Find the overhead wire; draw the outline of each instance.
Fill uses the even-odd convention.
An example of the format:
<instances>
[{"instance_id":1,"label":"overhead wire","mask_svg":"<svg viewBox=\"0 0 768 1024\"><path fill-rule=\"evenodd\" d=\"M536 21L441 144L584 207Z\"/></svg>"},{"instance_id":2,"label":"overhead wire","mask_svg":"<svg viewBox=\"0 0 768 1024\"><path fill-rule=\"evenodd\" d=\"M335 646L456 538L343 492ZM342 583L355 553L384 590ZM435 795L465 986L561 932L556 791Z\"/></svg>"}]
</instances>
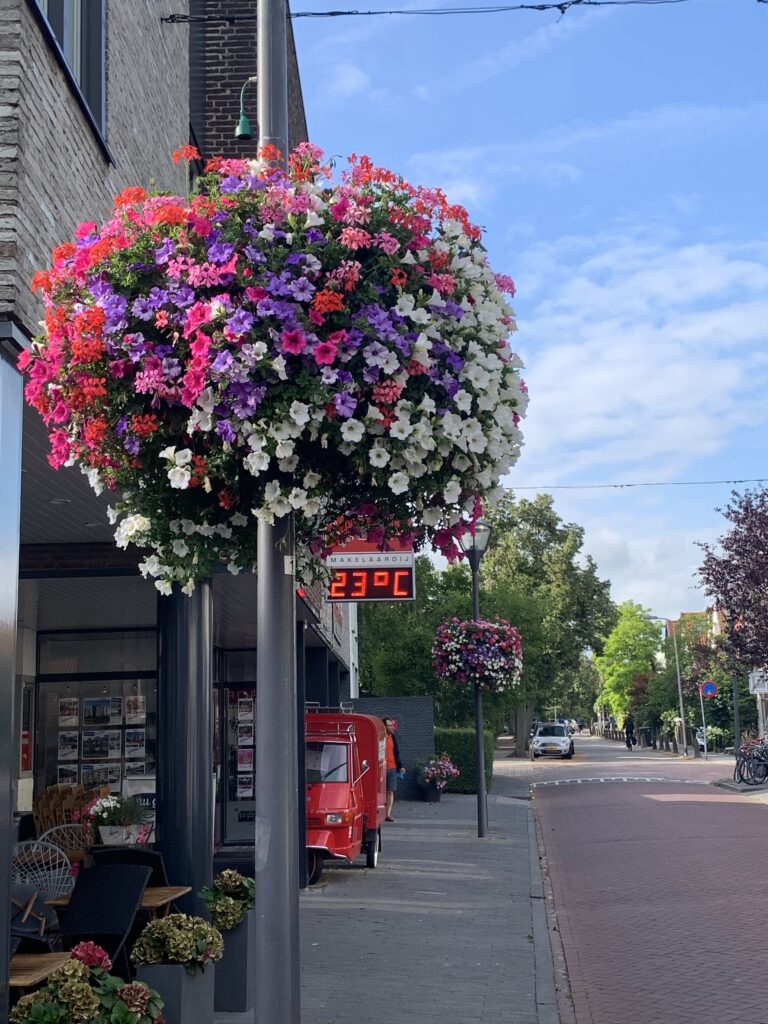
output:
<instances>
[{"instance_id":1,"label":"overhead wire","mask_svg":"<svg viewBox=\"0 0 768 1024\"><path fill-rule=\"evenodd\" d=\"M674 487L705 486L762 483L768 482L768 478L751 478L749 479L735 479L688 481L661 481L614 483L545 485L536 486L532 485L519 486L511 485L510 490L517 491L586 490L599 489L623 489L641 487Z\"/></svg>"}]
</instances>

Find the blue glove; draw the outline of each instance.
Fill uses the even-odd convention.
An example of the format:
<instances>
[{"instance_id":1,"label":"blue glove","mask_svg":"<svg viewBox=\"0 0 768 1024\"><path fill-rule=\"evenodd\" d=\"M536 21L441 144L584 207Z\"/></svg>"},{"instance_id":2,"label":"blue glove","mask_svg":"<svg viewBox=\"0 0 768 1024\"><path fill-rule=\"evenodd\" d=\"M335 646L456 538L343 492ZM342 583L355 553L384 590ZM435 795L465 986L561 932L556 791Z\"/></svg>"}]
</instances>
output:
<instances>
[{"instance_id":1,"label":"blue glove","mask_svg":"<svg viewBox=\"0 0 768 1024\"><path fill-rule=\"evenodd\" d=\"M398 778L403 779L405 778L405 770L403 769L399 769L397 773Z\"/></svg>"}]
</instances>

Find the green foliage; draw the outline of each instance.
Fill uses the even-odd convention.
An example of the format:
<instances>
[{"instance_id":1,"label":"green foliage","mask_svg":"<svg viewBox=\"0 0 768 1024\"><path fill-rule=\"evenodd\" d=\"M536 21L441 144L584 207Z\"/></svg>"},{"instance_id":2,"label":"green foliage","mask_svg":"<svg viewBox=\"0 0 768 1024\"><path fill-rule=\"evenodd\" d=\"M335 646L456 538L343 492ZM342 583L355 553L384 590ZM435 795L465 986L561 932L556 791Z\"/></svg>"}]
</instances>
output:
<instances>
[{"instance_id":1,"label":"green foliage","mask_svg":"<svg viewBox=\"0 0 768 1024\"><path fill-rule=\"evenodd\" d=\"M614 717L621 719L628 713L632 705L632 687L638 677L651 675L655 670L655 656L660 646L661 625L649 619L647 610L634 602L628 601L619 606L618 622L607 638L602 655L596 658L596 666L603 680L603 689L600 699Z\"/></svg>"},{"instance_id":2,"label":"green foliage","mask_svg":"<svg viewBox=\"0 0 768 1024\"><path fill-rule=\"evenodd\" d=\"M152 1024L163 1021L163 1002L157 992L140 982L127 983L117 977L110 975L100 967L90 967L73 958L51 974L45 986L20 998L10 1013L10 1024L129 1024Z\"/></svg>"},{"instance_id":3,"label":"green foliage","mask_svg":"<svg viewBox=\"0 0 768 1024\"><path fill-rule=\"evenodd\" d=\"M475 741L475 730L468 728L439 728L435 728L435 748L447 753L453 763L460 771L461 775L450 783L452 792L477 793L477 783ZM490 791L492 781L495 740L494 733L489 730L484 730L484 748L486 787Z\"/></svg>"},{"instance_id":4,"label":"green foliage","mask_svg":"<svg viewBox=\"0 0 768 1024\"><path fill-rule=\"evenodd\" d=\"M210 962L221 959L223 952L223 941L220 931L202 918L179 914L172 914L148 923L135 943L131 956L135 964L183 964L190 974Z\"/></svg>"},{"instance_id":5,"label":"green foliage","mask_svg":"<svg viewBox=\"0 0 768 1024\"><path fill-rule=\"evenodd\" d=\"M214 926L223 931L235 928L243 919L248 911L255 907L255 883L253 879L244 876L232 869L226 869L215 877L210 887L204 887L198 894L211 912L211 920Z\"/></svg>"}]
</instances>

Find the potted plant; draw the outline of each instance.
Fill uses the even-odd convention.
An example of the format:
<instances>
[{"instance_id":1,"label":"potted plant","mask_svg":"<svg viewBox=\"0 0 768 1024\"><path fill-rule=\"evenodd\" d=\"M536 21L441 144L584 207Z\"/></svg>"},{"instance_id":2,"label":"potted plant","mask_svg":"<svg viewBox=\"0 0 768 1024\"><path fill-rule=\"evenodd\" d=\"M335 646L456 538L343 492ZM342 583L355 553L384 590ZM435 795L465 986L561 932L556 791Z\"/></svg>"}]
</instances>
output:
<instances>
[{"instance_id":1,"label":"potted plant","mask_svg":"<svg viewBox=\"0 0 768 1024\"><path fill-rule=\"evenodd\" d=\"M165 1004L164 1013L166 1024L211 1024L214 1010L214 963L223 956L223 941L220 931L202 918L181 914L171 914L163 918L152 921L145 927L133 948L132 959L137 966L137 978L151 986L158 986L163 991Z\"/></svg>"},{"instance_id":2,"label":"potted plant","mask_svg":"<svg viewBox=\"0 0 768 1024\"><path fill-rule=\"evenodd\" d=\"M101 841L104 845L128 845L146 843L151 832L151 827L147 822L147 810L135 799L114 795L97 798L86 807L84 814L98 829Z\"/></svg>"},{"instance_id":3,"label":"potted plant","mask_svg":"<svg viewBox=\"0 0 768 1024\"><path fill-rule=\"evenodd\" d=\"M253 960L253 951L255 947L255 914L254 910L255 884L253 879L245 877L235 870L227 869L215 877L211 886L201 890L199 896L209 908L213 925L225 933L224 955L217 966L215 975L214 1008L215 1012L248 1012L255 1006L255 974L249 967Z\"/></svg>"},{"instance_id":4,"label":"potted plant","mask_svg":"<svg viewBox=\"0 0 768 1024\"><path fill-rule=\"evenodd\" d=\"M447 786L449 781L460 776L460 771L453 763L448 754L444 752L440 755L417 761L416 766L418 773L417 781L427 802L438 802L443 789Z\"/></svg>"},{"instance_id":5,"label":"potted plant","mask_svg":"<svg viewBox=\"0 0 768 1024\"><path fill-rule=\"evenodd\" d=\"M66 1024L77 1021L92 1024L163 1024L163 1001L157 992L140 981L128 983L108 973L112 965L105 951L92 942L82 942L71 950L71 959L50 975L45 986L27 995L22 996L10 1012L10 1024Z\"/></svg>"}]
</instances>

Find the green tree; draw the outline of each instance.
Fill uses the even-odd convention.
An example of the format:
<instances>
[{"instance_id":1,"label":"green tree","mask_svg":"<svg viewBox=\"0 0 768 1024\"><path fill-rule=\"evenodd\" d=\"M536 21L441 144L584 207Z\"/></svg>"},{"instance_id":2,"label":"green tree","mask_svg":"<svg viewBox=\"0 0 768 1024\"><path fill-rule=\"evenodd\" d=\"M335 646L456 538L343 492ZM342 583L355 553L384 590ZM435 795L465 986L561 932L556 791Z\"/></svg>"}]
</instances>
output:
<instances>
[{"instance_id":1,"label":"green tree","mask_svg":"<svg viewBox=\"0 0 768 1024\"><path fill-rule=\"evenodd\" d=\"M633 696L637 701L637 681L639 677L646 677L646 692L648 677L654 674L656 669L655 656L660 647L661 626L648 618L649 612L639 604L629 601L618 606L618 622L608 636L602 654L596 658L596 665L603 681L601 700L617 720L622 719L631 709Z\"/></svg>"}]
</instances>

